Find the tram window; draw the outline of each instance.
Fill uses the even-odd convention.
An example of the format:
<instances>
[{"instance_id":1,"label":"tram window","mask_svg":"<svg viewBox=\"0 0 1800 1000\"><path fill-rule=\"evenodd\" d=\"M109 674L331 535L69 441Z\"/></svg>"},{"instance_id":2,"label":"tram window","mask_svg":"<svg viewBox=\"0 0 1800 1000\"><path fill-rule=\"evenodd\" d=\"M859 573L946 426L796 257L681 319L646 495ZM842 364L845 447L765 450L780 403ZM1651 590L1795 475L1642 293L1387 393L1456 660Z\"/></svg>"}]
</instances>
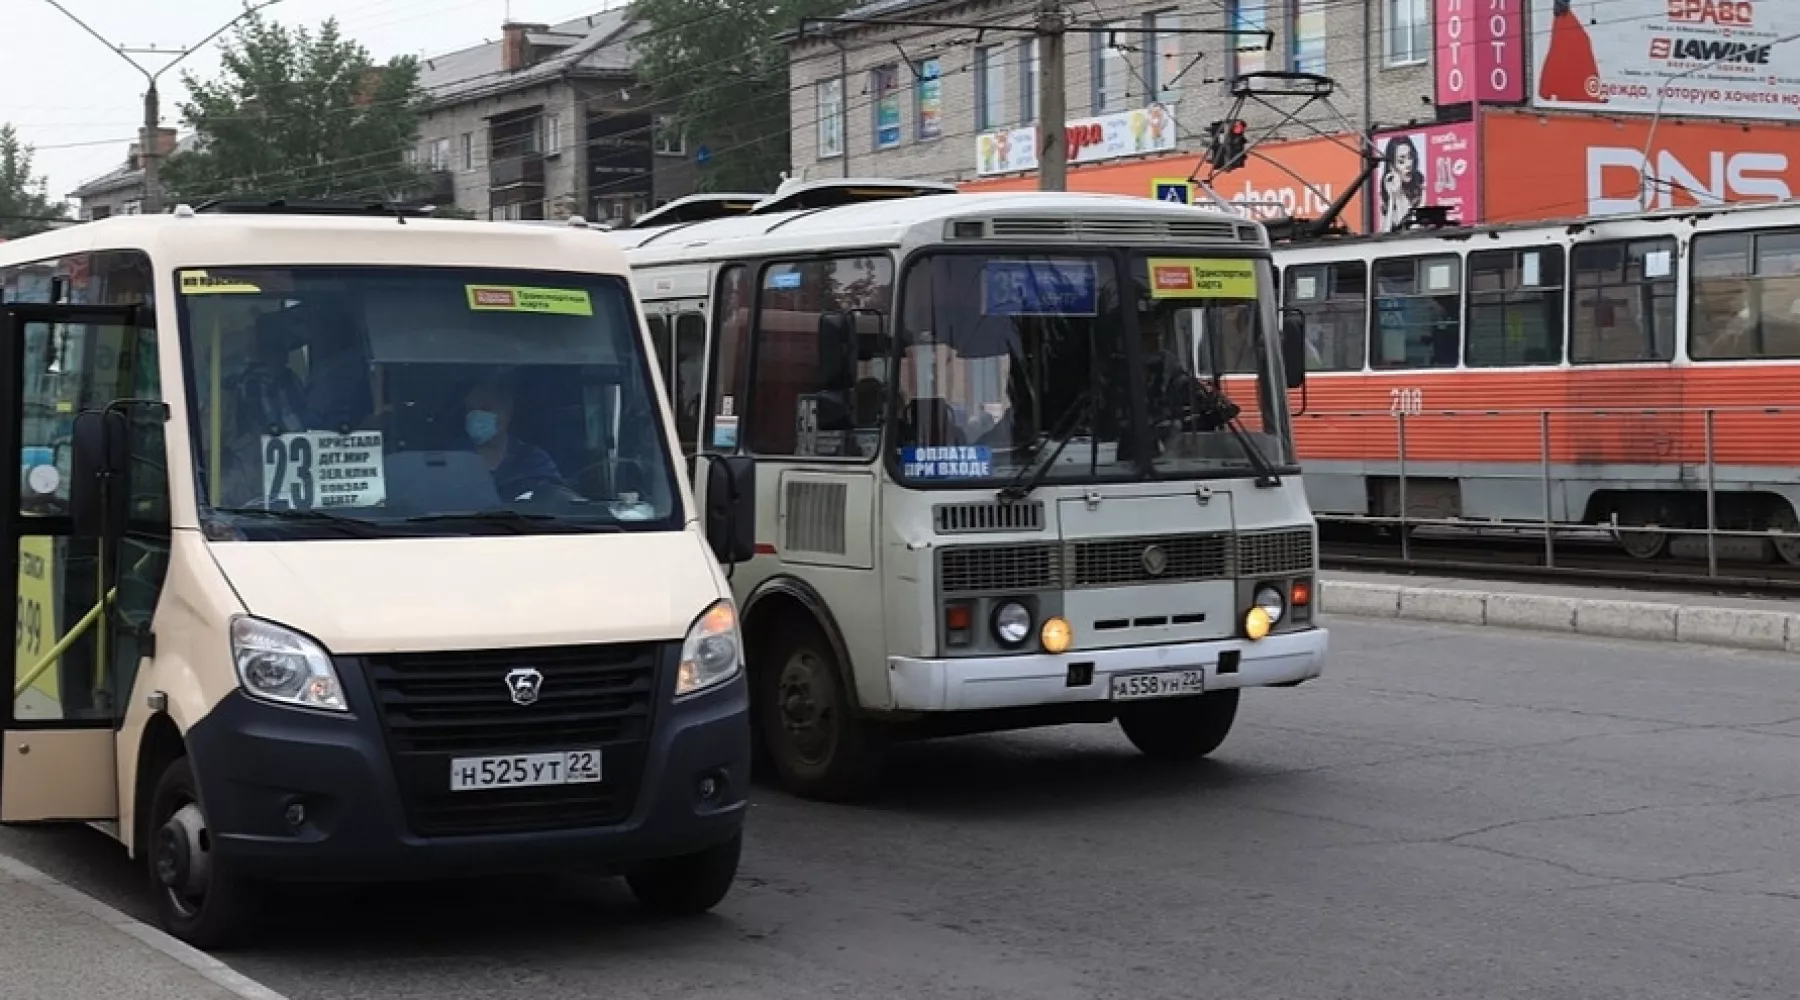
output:
<instances>
[{"instance_id":1,"label":"tram window","mask_svg":"<svg viewBox=\"0 0 1800 1000\"><path fill-rule=\"evenodd\" d=\"M1563 355L1563 250L1559 247L1531 247L1519 249L1480 251L1469 254L1469 290L1464 363L1471 367L1560 365Z\"/></svg>"},{"instance_id":2,"label":"tram window","mask_svg":"<svg viewBox=\"0 0 1800 1000\"><path fill-rule=\"evenodd\" d=\"M761 272L752 364L753 399L745 430L749 449L757 454L871 459L879 452L880 420L888 384L886 337L856 338L867 349L857 361L853 386L827 386L819 366L820 319L828 313L850 313L860 331L864 322L878 323L882 336L890 333L893 304L893 265L886 255L770 263Z\"/></svg>"},{"instance_id":3,"label":"tram window","mask_svg":"<svg viewBox=\"0 0 1800 1000\"><path fill-rule=\"evenodd\" d=\"M1674 355L1677 240L1669 238L1582 244L1571 252L1572 297L1570 315L1570 362L1580 364L1670 361Z\"/></svg>"},{"instance_id":4,"label":"tram window","mask_svg":"<svg viewBox=\"0 0 1800 1000\"><path fill-rule=\"evenodd\" d=\"M1693 289L1689 328L1689 356L1696 360L1725 360L1800 357L1800 232L1789 230L1702 235L1693 239Z\"/></svg>"},{"instance_id":5,"label":"tram window","mask_svg":"<svg viewBox=\"0 0 1800 1000\"><path fill-rule=\"evenodd\" d=\"M1307 369L1315 371L1355 371L1364 368L1368 324L1367 267L1362 261L1316 265L1294 265L1286 269L1285 304L1298 310L1307 318Z\"/></svg>"},{"instance_id":6,"label":"tram window","mask_svg":"<svg viewBox=\"0 0 1800 1000\"><path fill-rule=\"evenodd\" d=\"M1424 257L1383 259L1375 263L1375 336L1370 345L1370 364L1375 369L1396 369L1454 367L1458 364L1461 303L1461 267L1458 255L1437 255Z\"/></svg>"},{"instance_id":7,"label":"tram window","mask_svg":"<svg viewBox=\"0 0 1800 1000\"><path fill-rule=\"evenodd\" d=\"M753 295L748 269L743 265L733 265L722 270L714 318L716 349L710 363L712 372L708 403L711 420L710 448L717 451L734 452L739 442L738 430L748 372L748 338Z\"/></svg>"}]
</instances>

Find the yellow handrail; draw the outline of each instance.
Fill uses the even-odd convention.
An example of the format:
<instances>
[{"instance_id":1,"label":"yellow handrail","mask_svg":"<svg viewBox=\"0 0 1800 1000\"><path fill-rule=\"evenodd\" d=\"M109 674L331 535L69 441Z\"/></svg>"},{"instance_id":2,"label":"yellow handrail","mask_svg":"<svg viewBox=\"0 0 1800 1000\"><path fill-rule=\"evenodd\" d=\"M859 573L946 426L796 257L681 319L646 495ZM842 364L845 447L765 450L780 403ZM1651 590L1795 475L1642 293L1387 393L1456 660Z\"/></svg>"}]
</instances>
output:
<instances>
[{"instance_id":1,"label":"yellow handrail","mask_svg":"<svg viewBox=\"0 0 1800 1000\"><path fill-rule=\"evenodd\" d=\"M16 683L14 698L18 698L59 660L75 642L92 626L116 595L116 587L107 594L105 599L94 606L62 637L52 647L24 678Z\"/></svg>"}]
</instances>

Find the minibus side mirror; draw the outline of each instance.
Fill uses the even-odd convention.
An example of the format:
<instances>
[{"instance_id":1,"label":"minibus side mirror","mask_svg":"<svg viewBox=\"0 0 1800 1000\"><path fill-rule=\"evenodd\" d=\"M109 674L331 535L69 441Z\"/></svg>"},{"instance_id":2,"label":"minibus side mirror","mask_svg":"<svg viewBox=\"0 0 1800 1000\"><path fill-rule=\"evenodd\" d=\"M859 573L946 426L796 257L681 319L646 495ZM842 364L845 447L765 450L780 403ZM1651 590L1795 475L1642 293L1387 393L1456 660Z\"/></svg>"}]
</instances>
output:
<instances>
[{"instance_id":1,"label":"minibus side mirror","mask_svg":"<svg viewBox=\"0 0 1800 1000\"><path fill-rule=\"evenodd\" d=\"M1305 384L1307 355L1306 346L1306 317L1298 308L1288 307L1281 311L1280 341L1282 361L1285 371L1287 389L1301 388Z\"/></svg>"},{"instance_id":2,"label":"minibus side mirror","mask_svg":"<svg viewBox=\"0 0 1800 1000\"><path fill-rule=\"evenodd\" d=\"M103 410L87 410L78 414L74 422L69 505L74 532L77 536L103 538L123 529L129 514L129 434L127 417L119 408L110 407Z\"/></svg>"},{"instance_id":3,"label":"minibus side mirror","mask_svg":"<svg viewBox=\"0 0 1800 1000\"><path fill-rule=\"evenodd\" d=\"M818 356L820 388L827 391L852 388L856 380L856 364L859 352L854 314L847 312L827 312L820 315L818 331Z\"/></svg>"},{"instance_id":4,"label":"minibus side mirror","mask_svg":"<svg viewBox=\"0 0 1800 1000\"><path fill-rule=\"evenodd\" d=\"M756 518L756 493L755 460L748 456L731 456L710 453L701 455L710 462L706 479L705 524L707 538L719 563L728 566L749 561L755 556Z\"/></svg>"}]
</instances>

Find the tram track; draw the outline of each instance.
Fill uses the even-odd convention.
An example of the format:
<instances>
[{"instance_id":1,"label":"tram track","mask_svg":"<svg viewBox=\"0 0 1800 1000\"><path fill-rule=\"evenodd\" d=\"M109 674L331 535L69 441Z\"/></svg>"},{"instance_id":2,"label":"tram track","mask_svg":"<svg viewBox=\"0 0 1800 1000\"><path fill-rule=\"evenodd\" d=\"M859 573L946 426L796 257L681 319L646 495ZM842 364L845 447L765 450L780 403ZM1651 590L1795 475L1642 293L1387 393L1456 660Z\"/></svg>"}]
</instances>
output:
<instances>
[{"instance_id":1,"label":"tram track","mask_svg":"<svg viewBox=\"0 0 1800 1000\"><path fill-rule=\"evenodd\" d=\"M1706 561L1669 557L1653 560L1639 560L1599 542L1573 541L1557 543L1547 559L1543 537L1495 538L1411 537L1403 550L1398 537L1390 541L1368 541L1367 533L1322 523L1320 563L1326 569L1561 584L1739 597L1800 597L1800 566L1720 560L1716 574L1708 574Z\"/></svg>"}]
</instances>

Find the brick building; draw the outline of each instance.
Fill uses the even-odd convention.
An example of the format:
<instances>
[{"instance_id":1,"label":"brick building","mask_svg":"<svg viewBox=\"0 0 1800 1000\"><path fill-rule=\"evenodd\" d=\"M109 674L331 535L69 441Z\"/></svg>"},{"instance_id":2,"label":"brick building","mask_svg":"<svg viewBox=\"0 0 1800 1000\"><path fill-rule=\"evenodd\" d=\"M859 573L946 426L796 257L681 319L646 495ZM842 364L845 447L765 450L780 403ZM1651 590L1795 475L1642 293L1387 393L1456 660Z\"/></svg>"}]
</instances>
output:
<instances>
[{"instance_id":1,"label":"brick building","mask_svg":"<svg viewBox=\"0 0 1800 1000\"><path fill-rule=\"evenodd\" d=\"M130 145L124 162L111 171L85 182L66 196L78 202L77 217L87 221L101 219L116 215L139 214L146 192L144 173L142 168L139 142ZM193 137L178 141L175 129L159 129L156 138L162 156L167 157L174 153L192 148Z\"/></svg>"},{"instance_id":2,"label":"brick building","mask_svg":"<svg viewBox=\"0 0 1800 1000\"><path fill-rule=\"evenodd\" d=\"M578 214L590 219L626 220L694 189L696 166L686 138L667 124L635 77L632 41L644 28L622 7L554 25L507 23L499 40L422 61L422 84L430 99L413 156L431 177L431 197L488 218L546 219Z\"/></svg>"}]
</instances>

